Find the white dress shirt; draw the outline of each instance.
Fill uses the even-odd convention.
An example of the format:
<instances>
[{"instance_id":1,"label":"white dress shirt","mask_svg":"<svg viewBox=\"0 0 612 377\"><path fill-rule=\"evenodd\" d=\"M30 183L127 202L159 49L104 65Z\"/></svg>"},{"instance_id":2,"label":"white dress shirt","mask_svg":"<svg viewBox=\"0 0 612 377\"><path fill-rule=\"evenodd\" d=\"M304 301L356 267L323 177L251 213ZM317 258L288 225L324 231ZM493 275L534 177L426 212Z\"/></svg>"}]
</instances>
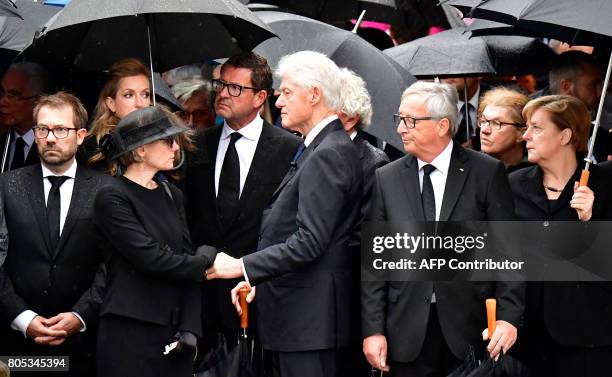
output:
<instances>
[{"instance_id":1,"label":"white dress shirt","mask_svg":"<svg viewBox=\"0 0 612 377\"><path fill-rule=\"evenodd\" d=\"M60 236L63 229L70 204L76 175L77 165L76 159L73 162L66 172L60 175L69 177L60 187ZM11 326L14 330L21 331L25 337L27 336L26 332L30 323L38 314L31 310L25 310L16 317L11 324ZM52 185L47 177L57 175L42 164L41 163L42 170L44 195L45 197L45 205L46 205L50 189ZM87 329L84 321L78 313L73 312L82 323L81 333Z\"/></svg>"},{"instance_id":2,"label":"white dress shirt","mask_svg":"<svg viewBox=\"0 0 612 377\"><path fill-rule=\"evenodd\" d=\"M10 143L10 147L8 160L8 164L6 164L7 170L12 164L15 151L15 143L18 137L20 137L25 141L24 150L24 163L26 161L30 150L33 146L35 142L35 138L33 129L31 129L23 135L18 135L13 128L10 135L11 138Z\"/></svg>"},{"instance_id":3,"label":"white dress shirt","mask_svg":"<svg viewBox=\"0 0 612 377\"><path fill-rule=\"evenodd\" d=\"M228 148L230 140L230 133L238 132L243 136L235 142L235 147L238 155L240 167L240 194L241 194L250 168L263 127L263 120L258 113L254 120L239 130L235 131L226 123L224 124L219 143L216 156L215 171L215 193L218 194L219 183L221 171L226 152Z\"/></svg>"},{"instance_id":4,"label":"white dress shirt","mask_svg":"<svg viewBox=\"0 0 612 377\"><path fill-rule=\"evenodd\" d=\"M337 115L333 115L328 117L327 117L320 121L306 136L304 140L304 143L305 147L308 147L316 137L328 124L336 119L338 119Z\"/></svg>"},{"instance_id":5,"label":"white dress shirt","mask_svg":"<svg viewBox=\"0 0 612 377\"><path fill-rule=\"evenodd\" d=\"M444 193L453 147L453 142L451 139L448 144L442 152L432 160L429 164L434 166L436 169L430 173L430 180L431 178L434 193L436 212L436 221L439 221ZM421 191L422 193L424 171L423 173L423 166L429 163L417 159L418 165L419 180Z\"/></svg>"}]
</instances>

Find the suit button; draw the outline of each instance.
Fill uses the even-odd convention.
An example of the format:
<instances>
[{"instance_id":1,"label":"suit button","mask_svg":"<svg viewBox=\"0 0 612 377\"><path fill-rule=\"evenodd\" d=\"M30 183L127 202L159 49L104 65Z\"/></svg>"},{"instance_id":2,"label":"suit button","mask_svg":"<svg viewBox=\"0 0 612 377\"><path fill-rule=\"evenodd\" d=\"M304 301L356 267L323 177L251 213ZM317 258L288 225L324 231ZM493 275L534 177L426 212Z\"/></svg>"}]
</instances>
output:
<instances>
[{"instance_id":1,"label":"suit button","mask_svg":"<svg viewBox=\"0 0 612 377\"><path fill-rule=\"evenodd\" d=\"M47 290L43 290L43 294L46 295L48 294L48 291Z\"/></svg>"},{"instance_id":2,"label":"suit button","mask_svg":"<svg viewBox=\"0 0 612 377\"><path fill-rule=\"evenodd\" d=\"M262 238L260 235L258 238L258 241L261 241L262 239Z\"/></svg>"},{"instance_id":3,"label":"suit button","mask_svg":"<svg viewBox=\"0 0 612 377\"><path fill-rule=\"evenodd\" d=\"M547 220L543 222L543 226L546 227L550 226L549 225L549 221Z\"/></svg>"},{"instance_id":4,"label":"suit button","mask_svg":"<svg viewBox=\"0 0 612 377\"><path fill-rule=\"evenodd\" d=\"M57 267L57 265L53 265L52 268L52 269L56 269Z\"/></svg>"},{"instance_id":5,"label":"suit button","mask_svg":"<svg viewBox=\"0 0 612 377\"><path fill-rule=\"evenodd\" d=\"M430 301L430 297L425 297L425 302L429 302Z\"/></svg>"}]
</instances>

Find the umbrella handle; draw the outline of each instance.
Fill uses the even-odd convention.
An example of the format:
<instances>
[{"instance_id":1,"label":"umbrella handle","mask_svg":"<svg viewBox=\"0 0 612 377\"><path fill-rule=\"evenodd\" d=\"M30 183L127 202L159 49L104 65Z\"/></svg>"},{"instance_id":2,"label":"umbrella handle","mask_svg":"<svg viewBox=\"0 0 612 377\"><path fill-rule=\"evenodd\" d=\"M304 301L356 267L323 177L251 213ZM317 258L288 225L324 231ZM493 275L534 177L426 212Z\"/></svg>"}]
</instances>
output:
<instances>
[{"instance_id":1,"label":"umbrella handle","mask_svg":"<svg viewBox=\"0 0 612 377\"><path fill-rule=\"evenodd\" d=\"M487 318L488 332L488 338L491 339L496 327L496 299L486 299L485 303L486 305Z\"/></svg>"},{"instance_id":2,"label":"umbrella handle","mask_svg":"<svg viewBox=\"0 0 612 377\"><path fill-rule=\"evenodd\" d=\"M243 329L249 328L248 327L249 318L248 313L248 304L246 300L247 295L250 291L248 288L244 287L239 290L239 301L242 313L240 316L240 327Z\"/></svg>"},{"instance_id":3,"label":"umbrella handle","mask_svg":"<svg viewBox=\"0 0 612 377\"><path fill-rule=\"evenodd\" d=\"M590 174L590 171L586 168L583 170L582 170L579 183L579 186L587 186Z\"/></svg>"}]
</instances>

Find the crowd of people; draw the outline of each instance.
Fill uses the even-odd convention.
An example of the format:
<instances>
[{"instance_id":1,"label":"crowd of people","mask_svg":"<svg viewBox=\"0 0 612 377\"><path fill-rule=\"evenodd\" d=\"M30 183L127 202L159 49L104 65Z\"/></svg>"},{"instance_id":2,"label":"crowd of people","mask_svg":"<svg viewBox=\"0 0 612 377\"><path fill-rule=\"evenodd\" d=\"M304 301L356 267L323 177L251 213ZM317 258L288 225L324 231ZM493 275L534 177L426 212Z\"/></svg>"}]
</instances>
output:
<instances>
[{"instance_id":1,"label":"crowd of people","mask_svg":"<svg viewBox=\"0 0 612 377\"><path fill-rule=\"evenodd\" d=\"M602 94L601 74L593 60L584 52L566 52L551 71L549 87L531 100L516 88L488 87L480 78L417 81L404 91L397 114L391 114L406 154L392 161L366 131L372 120L372 105L365 81L319 52L301 51L282 58L275 73L281 79L277 93L272 93L273 73L265 58L250 51L228 58L209 81L193 77L170 84L183 110L174 111L152 92L149 69L137 59L124 59L111 66L91 119L78 97L63 91L53 93L43 67L33 63L14 63L0 81L0 124L3 128L0 185L0 355L70 356L70 370L61 376L188 376L200 371L210 353L222 345L235 347L240 327L238 291L246 287L251 308L250 332L261 355L259 374L281 377L366 376L372 367L394 376L445 376L459 367L472 347L479 357L495 357L510 352L537 376L605 376L612 351L611 316L612 286L605 282L536 282L360 281L363 222L462 221L611 221L612 172L606 162L592 166L588 186L577 185L591 130L592 112ZM493 334L486 332L485 298L497 299L497 322ZM279 127L270 116L269 105L279 109ZM610 153L601 147L597 158L603 162Z\"/></svg>"}]
</instances>

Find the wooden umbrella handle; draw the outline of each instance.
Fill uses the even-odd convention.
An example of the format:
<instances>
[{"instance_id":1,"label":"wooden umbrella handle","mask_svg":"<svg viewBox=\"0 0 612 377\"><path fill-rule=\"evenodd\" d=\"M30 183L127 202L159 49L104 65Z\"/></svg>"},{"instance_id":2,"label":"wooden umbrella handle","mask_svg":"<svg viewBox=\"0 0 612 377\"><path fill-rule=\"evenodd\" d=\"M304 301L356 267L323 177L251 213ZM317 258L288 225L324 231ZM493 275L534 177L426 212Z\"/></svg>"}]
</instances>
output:
<instances>
[{"instance_id":1,"label":"wooden umbrella handle","mask_svg":"<svg viewBox=\"0 0 612 377\"><path fill-rule=\"evenodd\" d=\"M246 300L247 295L250 291L248 288L244 287L239 290L239 300L242 313L240 316L240 326L243 330L244 329L248 328L249 319L248 312L248 304Z\"/></svg>"},{"instance_id":2,"label":"wooden umbrella handle","mask_svg":"<svg viewBox=\"0 0 612 377\"><path fill-rule=\"evenodd\" d=\"M496 327L496 299L486 299L487 322L488 328L488 339L491 339Z\"/></svg>"},{"instance_id":3,"label":"wooden umbrella handle","mask_svg":"<svg viewBox=\"0 0 612 377\"><path fill-rule=\"evenodd\" d=\"M583 170L582 170L579 183L579 186L587 186L588 184L588 183L590 172L590 171L585 169Z\"/></svg>"}]
</instances>

